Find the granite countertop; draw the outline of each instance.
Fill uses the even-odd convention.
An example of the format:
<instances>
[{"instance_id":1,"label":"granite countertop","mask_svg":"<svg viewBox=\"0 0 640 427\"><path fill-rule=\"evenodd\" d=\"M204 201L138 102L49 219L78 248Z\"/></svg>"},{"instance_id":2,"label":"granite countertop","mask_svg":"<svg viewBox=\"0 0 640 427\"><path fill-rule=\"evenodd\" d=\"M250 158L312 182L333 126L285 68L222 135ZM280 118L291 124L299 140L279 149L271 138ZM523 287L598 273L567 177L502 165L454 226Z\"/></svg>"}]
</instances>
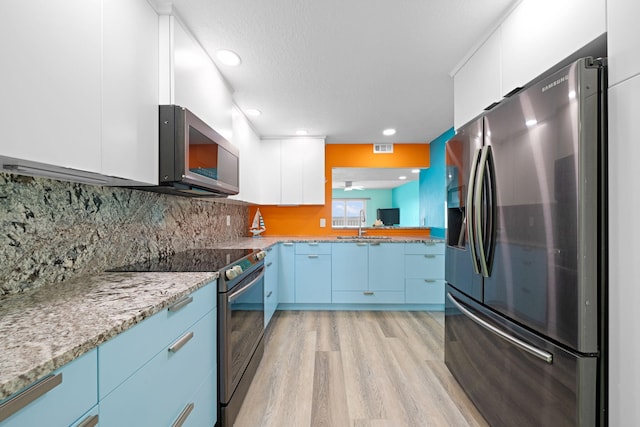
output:
<instances>
[{"instance_id":1,"label":"granite countertop","mask_svg":"<svg viewBox=\"0 0 640 427\"><path fill-rule=\"evenodd\" d=\"M357 235L340 237L336 236L276 236L248 237L226 242L221 242L216 245L217 248L232 249L252 248L259 249L264 249L278 243L296 243L313 242L332 243L341 242L345 243L357 241L359 242L398 243L442 242L444 242L444 239L433 238L428 236L387 236L383 239L372 236L359 239Z\"/></svg>"},{"instance_id":2,"label":"granite countertop","mask_svg":"<svg viewBox=\"0 0 640 427\"><path fill-rule=\"evenodd\" d=\"M219 277L216 272L194 273L106 273L72 280L5 297L0 299L0 334L2 341L0 356L0 400L4 399L104 342L163 309L183 297Z\"/></svg>"}]
</instances>

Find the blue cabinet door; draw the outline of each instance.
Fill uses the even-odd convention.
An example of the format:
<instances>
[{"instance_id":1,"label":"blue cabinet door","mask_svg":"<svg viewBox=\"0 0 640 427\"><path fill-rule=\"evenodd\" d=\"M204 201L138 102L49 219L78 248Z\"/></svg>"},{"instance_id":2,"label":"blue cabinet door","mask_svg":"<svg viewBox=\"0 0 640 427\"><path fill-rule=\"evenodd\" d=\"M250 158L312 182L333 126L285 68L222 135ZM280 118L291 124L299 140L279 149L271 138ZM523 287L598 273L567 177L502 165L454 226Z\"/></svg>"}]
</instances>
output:
<instances>
[{"instance_id":1,"label":"blue cabinet door","mask_svg":"<svg viewBox=\"0 0 640 427\"><path fill-rule=\"evenodd\" d=\"M403 243L372 243L369 247L369 289L373 291L404 291L405 285L404 281L405 277L405 249Z\"/></svg>"},{"instance_id":2,"label":"blue cabinet door","mask_svg":"<svg viewBox=\"0 0 640 427\"><path fill-rule=\"evenodd\" d=\"M69 363L52 373L50 379L44 379L28 388L38 396L40 390L47 387L46 384L58 384L30 403L4 420L0 422L0 427L49 426L69 426L84 414L91 408L97 404L97 351L94 349ZM19 393L3 401L3 403L20 394Z\"/></svg>"},{"instance_id":3,"label":"blue cabinet door","mask_svg":"<svg viewBox=\"0 0 640 427\"><path fill-rule=\"evenodd\" d=\"M331 255L327 254L323 254L317 255L313 254L295 255L295 303L331 303Z\"/></svg>"},{"instance_id":4,"label":"blue cabinet door","mask_svg":"<svg viewBox=\"0 0 640 427\"><path fill-rule=\"evenodd\" d=\"M333 291L363 291L368 290L368 286L369 276L367 267L368 265L368 243L350 243L337 243L333 244L331 256L331 273L332 287Z\"/></svg>"},{"instance_id":5,"label":"blue cabinet door","mask_svg":"<svg viewBox=\"0 0 640 427\"><path fill-rule=\"evenodd\" d=\"M278 300L282 303L295 303L295 250L294 243L281 243L279 246L279 275Z\"/></svg>"},{"instance_id":6,"label":"blue cabinet door","mask_svg":"<svg viewBox=\"0 0 640 427\"><path fill-rule=\"evenodd\" d=\"M278 303L279 273L279 266L278 245L276 245L266 249L265 266L266 269L264 281L264 305L265 309L264 318L264 326L267 327L271 319L277 308Z\"/></svg>"}]
</instances>

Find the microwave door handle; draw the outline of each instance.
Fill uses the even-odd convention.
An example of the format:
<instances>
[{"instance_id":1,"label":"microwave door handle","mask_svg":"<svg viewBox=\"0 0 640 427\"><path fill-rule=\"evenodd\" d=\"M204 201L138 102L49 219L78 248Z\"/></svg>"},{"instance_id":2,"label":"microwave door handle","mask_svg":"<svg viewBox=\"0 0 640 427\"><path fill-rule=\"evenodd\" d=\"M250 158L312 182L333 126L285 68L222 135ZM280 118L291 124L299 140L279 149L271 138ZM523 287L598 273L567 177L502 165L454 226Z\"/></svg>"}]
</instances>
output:
<instances>
[{"instance_id":1,"label":"microwave door handle","mask_svg":"<svg viewBox=\"0 0 640 427\"><path fill-rule=\"evenodd\" d=\"M490 150L490 146L483 146L481 154L479 168L479 175L476 180L475 185L474 198L475 214L474 223L477 240L478 257L480 262L481 273L483 277L489 277L488 268L485 251L485 238L484 234L485 228L485 221L487 220L487 216L484 212L483 202L484 196L487 157Z\"/></svg>"},{"instance_id":2,"label":"microwave door handle","mask_svg":"<svg viewBox=\"0 0 640 427\"><path fill-rule=\"evenodd\" d=\"M479 275L480 271L477 258L474 228L474 221L475 223L474 214L475 209L474 204L474 197L475 183L478 166L478 161L481 149L476 149L471 166L469 181L467 188L467 199L465 209L465 215L468 240L469 240L471 256L474 273Z\"/></svg>"}]
</instances>

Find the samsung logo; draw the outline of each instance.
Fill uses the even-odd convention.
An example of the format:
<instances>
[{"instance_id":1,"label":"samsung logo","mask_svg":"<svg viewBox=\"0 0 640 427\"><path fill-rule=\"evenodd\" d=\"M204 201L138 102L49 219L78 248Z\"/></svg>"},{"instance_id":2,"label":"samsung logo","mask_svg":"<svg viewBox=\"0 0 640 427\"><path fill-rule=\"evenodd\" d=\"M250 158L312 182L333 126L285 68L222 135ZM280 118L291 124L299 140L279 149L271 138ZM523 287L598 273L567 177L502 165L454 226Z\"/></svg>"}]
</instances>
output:
<instances>
[{"instance_id":1,"label":"samsung logo","mask_svg":"<svg viewBox=\"0 0 640 427\"><path fill-rule=\"evenodd\" d=\"M566 75L542 87L542 92L544 92L564 82L568 81L569 77L570 76Z\"/></svg>"}]
</instances>

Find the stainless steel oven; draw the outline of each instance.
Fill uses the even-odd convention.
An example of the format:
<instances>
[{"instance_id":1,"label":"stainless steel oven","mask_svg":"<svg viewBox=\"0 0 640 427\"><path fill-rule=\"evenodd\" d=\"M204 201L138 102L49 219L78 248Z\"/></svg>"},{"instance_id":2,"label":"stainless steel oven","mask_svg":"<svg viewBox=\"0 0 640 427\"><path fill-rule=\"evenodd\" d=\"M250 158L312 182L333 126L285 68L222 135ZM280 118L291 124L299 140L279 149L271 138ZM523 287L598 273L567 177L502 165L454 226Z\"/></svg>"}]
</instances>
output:
<instances>
[{"instance_id":1,"label":"stainless steel oven","mask_svg":"<svg viewBox=\"0 0 640 427\"><path fill-rule=\"evenodd\" d=\"M256 252L220 270L218 301L218 369L219 391L219 421L221 427L232 426L238 413L263 354L264 310L264 278L265 270L262 252Z\"/></svg>"}]
</instances>

